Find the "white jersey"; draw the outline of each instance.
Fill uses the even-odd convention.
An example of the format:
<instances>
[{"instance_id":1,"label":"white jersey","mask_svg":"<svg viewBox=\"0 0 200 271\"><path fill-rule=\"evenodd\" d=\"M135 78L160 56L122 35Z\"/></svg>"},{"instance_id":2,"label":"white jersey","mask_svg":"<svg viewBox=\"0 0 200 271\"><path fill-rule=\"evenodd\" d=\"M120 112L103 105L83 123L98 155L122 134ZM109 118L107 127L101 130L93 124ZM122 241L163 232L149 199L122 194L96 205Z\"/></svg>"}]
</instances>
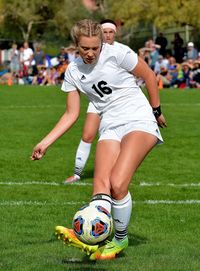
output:
<instances>
[{"instance_id":1,"label":"white jersey","mask_svg":"<svg viewBox=\"0 0 200 271\"><path fill-rule=\"evenodd\" d=\"M131 121L146 120L156 121L152 111L152 109L146 97L136 83L136 78L129 72L134 69L138 62L138 55L126 45L118 44L120 46L115 46L107 44L104 44L97 63L93 64L85 64L81 57L70 63L65 73L65 77L61 89L66 92L74 91L76 89L86 94L90 102L92 102L101 118L100 130L106 128L128 123Z\"/></svg>"},{"instance_id":2,"label":"white jersey","mask_svg":"<svg viewBox=\"0 0 200 271\"><path fill-rule=\"evenodd\" d=\"M98 114L97 110L93 104L94 103L90 102L89 103L87 110L87 113L94 113ZM126 47L127 47L127 46L121 43L114 41L115 42L111 45L117 47L121 50L123 50L123 46Z\"/></svg>"}]
</instances>

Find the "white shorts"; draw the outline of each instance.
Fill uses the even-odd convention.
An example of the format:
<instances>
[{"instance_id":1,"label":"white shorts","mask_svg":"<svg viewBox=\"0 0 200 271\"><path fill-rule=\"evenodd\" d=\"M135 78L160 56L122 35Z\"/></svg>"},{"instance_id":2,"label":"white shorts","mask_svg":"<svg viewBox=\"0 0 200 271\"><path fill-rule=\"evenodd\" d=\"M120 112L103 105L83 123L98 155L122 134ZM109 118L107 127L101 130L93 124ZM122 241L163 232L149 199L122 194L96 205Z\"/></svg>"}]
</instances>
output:
<instances>
[{"instance_id":1,"label":"white shorts","mask_svg":"<svg viewBox=\"0 0 200 271\"><path fill-rule=\"evenodd\" d=\"M163 139L160 133L160 131L156 122L154 121L133 121L126 124L118 125L114 127L109 128L102 131L99 137L99 141L104 140L115 140L121 142L122 138L129 133L135 131L141 131L149 133L157 137L159 139L158 140L157 144L161 144L163 143Z\"/></svg>"},{"instance_id":2,"label":"white shorts","mask_svg":"<svg viewBox=\"0 0 200 271\"><path fill-rule=\"evenodd\" d=\"M94 105L92 104L94 103L89 102L88 109L87 108L87 113L94 113L98 114L98 113Z\"/></svg>"}]
</instances>

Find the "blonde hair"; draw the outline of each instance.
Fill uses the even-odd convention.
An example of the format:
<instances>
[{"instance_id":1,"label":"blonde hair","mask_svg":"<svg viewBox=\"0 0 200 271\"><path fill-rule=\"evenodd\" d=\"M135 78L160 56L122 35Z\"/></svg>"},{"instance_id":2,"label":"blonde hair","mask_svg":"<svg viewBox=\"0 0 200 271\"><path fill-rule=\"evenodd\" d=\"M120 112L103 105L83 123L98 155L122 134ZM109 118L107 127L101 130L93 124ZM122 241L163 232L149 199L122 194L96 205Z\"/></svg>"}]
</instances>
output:
<instances>
[{"instance_id":1,"label":"blonde hair","mask_svg":"<svg viewBox=\"0 0 200 271\"><path fill-rule=\"evenodd\" d=\"M85 19L78 22L72 27L71 34L72 39L75 45L78 46L79 40L81 36L89 37L98 36L100 39L102 43L103 41L103 32L101 24L100 24L97 22L89 19Z\"/></svg>"}]
</instances>

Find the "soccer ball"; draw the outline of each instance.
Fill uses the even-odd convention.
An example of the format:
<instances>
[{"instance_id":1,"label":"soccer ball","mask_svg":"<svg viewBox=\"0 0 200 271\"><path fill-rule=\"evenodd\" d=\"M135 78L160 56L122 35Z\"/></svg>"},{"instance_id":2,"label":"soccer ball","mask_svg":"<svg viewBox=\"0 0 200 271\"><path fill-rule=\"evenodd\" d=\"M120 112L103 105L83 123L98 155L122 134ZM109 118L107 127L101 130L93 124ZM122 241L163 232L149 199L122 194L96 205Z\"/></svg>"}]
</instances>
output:
<instances>
[{"instance_id":1,"label":"soccer ball","mask_svg":"<svg viewBox=\"0 0 200 271\"><path fill-rule=\"evenodd\" d=\"M74 216L73 220L73 224L72 226L76 235L79 240L87 244L94 245L107 239L112 232L113 227L113 223L111 215L106 209L101 206L96 206L92 204L93 205L86 205L79 209Z\"/></svg>"}]
</instances>

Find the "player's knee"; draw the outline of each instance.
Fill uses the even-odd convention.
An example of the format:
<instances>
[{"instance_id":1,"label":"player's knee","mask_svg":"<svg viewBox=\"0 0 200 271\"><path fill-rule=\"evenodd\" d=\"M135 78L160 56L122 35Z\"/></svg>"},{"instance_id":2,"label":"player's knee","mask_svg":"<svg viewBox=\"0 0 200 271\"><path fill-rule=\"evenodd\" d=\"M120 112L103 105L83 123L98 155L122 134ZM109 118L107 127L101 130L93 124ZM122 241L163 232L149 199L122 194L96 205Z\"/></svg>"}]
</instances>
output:
<instances>
[{"instance_id":1,"label":"player's knee","mask_svg":"<svg viewBox=\"0 0 200 271\"><path fill-rule=\"evenodd\" d=\"M84 132L82 136L82 140L87 143L92 143L94 140L96 135L95 135L92 133L88 132Z\"/></svg>"},{"instance_id":2,"label":"player's knee","mask_svg":"<svg viewBox=\"0 0 200 271\"><path fill-rule=\"evenodd\" d=\"M110 180L111 184L111 195L114 199L119 200L123 198L127 195L128 191L128 187L124 184L125 183L117 178L114 178L114 180L112 176Z\"/></svg>"}]
</instances>

